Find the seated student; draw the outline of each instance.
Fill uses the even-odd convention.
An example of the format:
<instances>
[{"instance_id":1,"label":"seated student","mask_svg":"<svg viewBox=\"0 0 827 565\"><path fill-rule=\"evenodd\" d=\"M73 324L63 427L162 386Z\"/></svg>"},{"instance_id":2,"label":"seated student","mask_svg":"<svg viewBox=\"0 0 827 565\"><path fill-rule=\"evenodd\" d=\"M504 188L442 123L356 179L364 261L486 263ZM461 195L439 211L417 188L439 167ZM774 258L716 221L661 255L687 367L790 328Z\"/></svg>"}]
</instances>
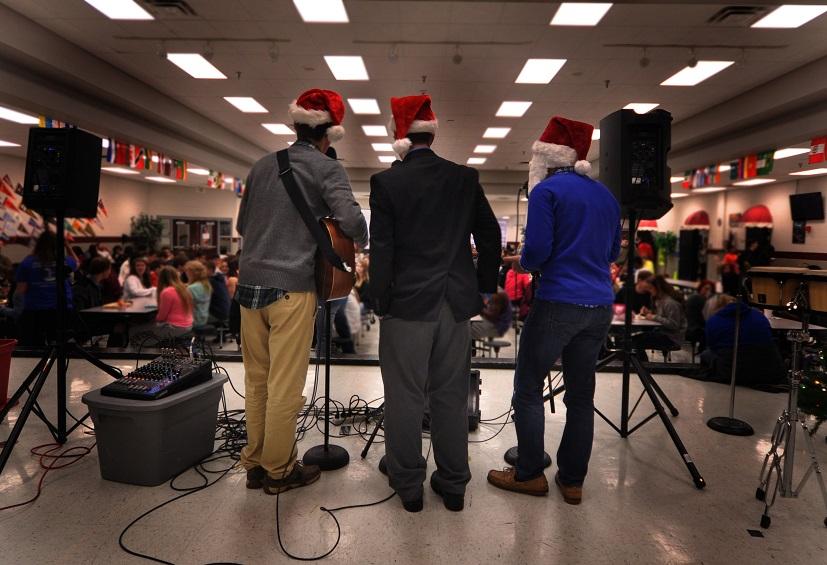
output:
<instances>
[{"instance_id":1,"label":"seated student","mask_svg":"<svg viewBox=\"0 0 827 565\"><path fill-rule=\"evenodd\" d=\"M206 326L209 320L209 309L212 290L206 267L203 262L195 260L187 262L184 267L188 283L188 287L193 299L193 327L197 328Z\"/></svg>"},{"instance_id":2,"label":"seated student","mask_svg":"<svg viewBox=\"0 0 827 565\"><path fill-rule=\"evenodd\" d=\"M636 274L636 281L632 297L632 308L634 313L639 314L643 308L652 309L652 296L648 291L645 283L651 280L654 276L652 272L645 270L639 270ZM626 297L625 290L625 280L624 283L616 294L614 301L615 304L625 304Z\"/></svg>"},{"instance_id":3,"label":"seated student","mask_svg":"<svg viewBox=\"0 0 827 565\"><path fill-rule=\"evenodd\" d=\"M102 256L98 255L89 260L86 266L85 273L77 275L73 290L75 307L78 311L103 305L103 281L111 276L112 270L110 261Z\"/></svg>"},{"instance_id":4,"label":"seated student","mask_svg":"<svg viewBox=\"0 0 827 565\"><path fill-rule=\"evenodd\" d=\"M509 296L504 292L499 292L492 295L487 301L481 314L482 320L475 320L471 322L470 331L472 340L500 337L506 333L512 322L513 313Z\"/></svg>"},{"instance_id":5,"label":"seated student","mask_svg":"<svg viewBox=\"0 0 827 565\"><path fill-rule=\"evenodd\" d=\"M721 295L718 299L718 310L706 321L706 335L707 349L701 355L701 362L709 380L720 382L730 382L733 350L735 339L736 315L740 309L740 323L736 383L748 386L772 385L784 382L786 368L783 359L773 338L770 323L762 311L749 306L728 295Z\"/></svg>"},{"instance_id":6,"label":"seated student","mask_svg":"<svg viewBox=\"0 0 827 565\"><path fill-rule=\"evenodd\" d=\"M217 325L223 324L227 322L229 317L230 303L230 296L227 287L227 281L225 276L221 271L217 269L215 263L209 261L206 266L209 277L209 282L212 288L209 306L209 323Z\"/></svg>"},{"instance_id":7,"label":"seated student","mask_svg":"<svg viewBox=\"0 0 827 565\"><path fill-rule=\"evenodd\" d=\"M518 307L526 293L528 288L531 284L531 274L519 271L511 267L505 275L504 288L505 292L513 307ZM511 265L513 263L505 263Z\"/></svg>"},{"instance_id":8,"label":"seated student","mask_svg":"<svg viewBox=\"0 0 827 565\"><path fill-rule=\"evenodd\" d=\"M676 350L680 348L684 340L686 325L686 319L683 304L683 295L667 282L664 277L660 275L641 282L642 289L648 292L652 296L653 310L643 306L639 314L647 320L659 322L660 326L653 330L644 332L635 336L634 341L635 347L644 359L646 359L645 349L662 350Z\"/></svg>"},{"instance_id":9,"label":"seated student","mask_svg":"<svg viewBox=\"0 0 827 565\"><path fill-rule=\"evenodd\" d=\"M699 343L701 351L704 347L705 341L705 329L706 319L704 315L705 308L709 300L715 294L715 283L708 280L704 280L699 283L696 293L692 294L686 301L687 329L686 336L688 340Z\"/></svg>"},{"instance_id":10,"label":"seated student","mask_svg":"<svg viewBox=\"0 0 827 565\"><path fill-rule=\"evenodd\" d=\"M132 333L131 342L137 346L153 345L160 341L170 340L187 334L193 328L193 301L192 296L187 288L181 281L176 269L166 265L159 270L158 307L155 322L136 328Z\"/></svg>"},{"instance_id":11,"label":"seated student","mask_svg":"<svg viewBox=\"0 0 827 565\"><path fill-rule=\"evenodd\" d=\"M149 272L147 259L143 257L139 257L131 259L128 274L123 283L123 300L132 300L136 298L143 298L155 296L156 289L152 287Z\"/></svg>"}]
</instances>

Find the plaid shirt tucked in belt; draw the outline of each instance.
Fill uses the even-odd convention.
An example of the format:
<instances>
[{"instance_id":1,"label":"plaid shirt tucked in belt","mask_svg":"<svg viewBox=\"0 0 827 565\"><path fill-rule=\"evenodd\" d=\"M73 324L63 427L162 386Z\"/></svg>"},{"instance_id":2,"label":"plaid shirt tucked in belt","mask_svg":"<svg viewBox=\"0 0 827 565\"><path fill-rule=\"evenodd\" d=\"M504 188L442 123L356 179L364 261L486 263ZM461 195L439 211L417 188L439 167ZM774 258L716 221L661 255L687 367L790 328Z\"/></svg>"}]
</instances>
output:
<instances>
[{"instance_id":1,"label":"plaid shirt tucked in belt","mask_svg":"<svg viewBox=\"0 0 827 565\"><path fill-rule=\"evenodd\" d=\"M279 300L288 293L284 290L260 286L238 284L234 298L241 306L250 309L260 309L268 306Z\"/></svg>"}]
</instances>

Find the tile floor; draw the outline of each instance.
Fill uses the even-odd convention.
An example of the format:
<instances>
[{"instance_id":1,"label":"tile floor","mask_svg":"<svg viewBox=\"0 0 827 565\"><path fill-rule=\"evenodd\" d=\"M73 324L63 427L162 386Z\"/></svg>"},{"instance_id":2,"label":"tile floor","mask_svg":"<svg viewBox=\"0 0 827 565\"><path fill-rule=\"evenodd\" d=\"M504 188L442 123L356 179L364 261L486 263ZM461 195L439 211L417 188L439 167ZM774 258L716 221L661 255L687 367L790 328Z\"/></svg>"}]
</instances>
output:
<instances>
[{"instance_id":1,"label":"tile floor","mask_svg":"<svg viewBox=\"0 0 827 565\"><path fill-rule=\"evenodd\" d=\"M566 505L555 490L546 498L534 498L498 491L484 481L487 469L503 467L502 453L516 441L511 424L491 440L469 446L473 478L467 493L465 511L456 515L444 509L439 499L426 487L425 510L418 514L404 513L397 498L376 507L338 513L343 533L338 548L326 561L334 563L510 563L615 564L619 563L730 564L811 564L827 562L827 531L822 522L826 513L812 479L798 499L779 499L773 511L773 526L759 539L746 532L757 528L763 506L754 499L757 476L775 419L785 403L785 396L738 390L737 414L755 426L756 436L744 438L719 435L705 427L707 417L726 414L727 387L662 375L658 381L682 413L673 421L709 486L703 492L695 489L664 428L656 419L625 441L598 418L590 475L585 486L584 502L579 508ZM27 507L0 512L0 564L127 564L144 562L123 552L118 545L119 532L136 516L175 495L168 486L142 487L104 481L99 476L97 451L75 465L49 474L40 500ZM259 491L245 490L243 473L233 472L210 488L165 507L132 528L125 540L128 546L178 564L221 562L256 564L288 562L275 538L275 499ZM384 449L378 444L363 461L358 457L364 441L354 436L334 440L348 449L352 462L344 469L325 474L317 484L281 496L282 535L289 550L304 557L324 553L337 540L334 522L318 508L378 501L390 492L385 479L375 468ZM28 449L51 439L40 421L31 419L0 481L0 507L26 499L34 493L40 473ZM334 367L332 397L345 399L354 393L372 399L382 395L377 368ZM511 372L483 371L482 418L492 418L508 409ZM82 414L81 395L109 381L100 373L79 362L70 369L70 406L75 413ZM620 374L599 375L596 402L612 418L619 414ZM547 417L547 444L552 457L564 419L564 407L558 402L558 414ZM35 361L13 359L11 388L17 385ZM240 363L226 366L237 388L243 392L243 371ZM49 381L42 397L44 409L54 413L54 383ZM483 425L471 438L478 441L494 436L500 426ZM6 436L18 413L14 410L0 426L0 437ZM77 432L67 445L89 445L93 439ZM822 463L827 463L823 428L816 441ZM299 446L300 453L321 440L314 431ZM230 407L242 407L244 402L226 387ZM192 472L185 480L195 485L197 478Z\"/></svg>"}]
</instances>

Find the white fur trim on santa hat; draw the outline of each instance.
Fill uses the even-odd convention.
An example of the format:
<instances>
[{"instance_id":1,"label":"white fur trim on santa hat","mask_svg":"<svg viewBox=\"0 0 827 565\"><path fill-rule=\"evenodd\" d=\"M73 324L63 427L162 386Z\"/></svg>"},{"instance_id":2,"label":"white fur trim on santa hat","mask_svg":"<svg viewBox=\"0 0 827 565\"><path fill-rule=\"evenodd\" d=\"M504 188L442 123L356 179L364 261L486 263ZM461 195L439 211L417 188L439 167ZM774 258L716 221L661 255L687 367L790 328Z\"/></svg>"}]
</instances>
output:
<instances>
[{"instance_id":1,"label":"white fur trim on santa hat","mask_svg":"<svg viewBox=\"0 0 827 565\"><path fill-rule=\"evenodd\" d=\"M398 155L400 159L404 159L405 156L412 146L412 142L408 137L394 141L392 145L393 151Z\"/></svg>"},{"instance_id":2,"label":"white fur trim on santa hat","mask_svg":"<svg viewBox=\"0 0 827 565\"><path fill-rule=\"evenodd\" d=\"M576 150L572 147L539 141L535 141L532 147L532 152L535 157L542 156L547 164L547 168L552 168L574 166L577 159L577 155Z\"/></svg>"},{"instance_id":3,"label":"white fur trim on santa hat","mask_svg":"<svg viewBox=\"0 0 827 565\"><path fill-rule=\"evenodd\" d=\"M591 165L589 161L585 160L577 160L574 166L575 172L580 175L587 176L591 171Z\"/></svg>"},{"instance_id":4,"label":"white fur trim on santa hat","mask_svg":"<svg viewBox=\"0 0 827 565\"><path fill-rule=\"evenodd\" d=\"M297 105L295 100L289 104L289 116L293 123L310 125L312 127L332 122L331 116L329 112L324 110L309 110Z\"/></svg>"},{"instance_id":5,"label":"white fur trim on santa hat","mask_svg":"<svg viewBox=\"0 0 827 565\"><path fill-rule=\"evenodd\" d=\"M408 134L415 133L428 133L435 134L437 130L438 126L438 120L427 121L423 120L414 120L411 124L408 130Z\"/></svg>"},{"instance_id":6,"label":"white fur trim on santa hat","mask_svg":"<svg viewBox=\"0 0 827 565\"><path fill-rule=\"evenodd\" d=\"M343 126L339 125L335 125L328 128L326 132L329 142L332 144L342 140L345 135L345 130Z\"/></svg>"}]
</instances>

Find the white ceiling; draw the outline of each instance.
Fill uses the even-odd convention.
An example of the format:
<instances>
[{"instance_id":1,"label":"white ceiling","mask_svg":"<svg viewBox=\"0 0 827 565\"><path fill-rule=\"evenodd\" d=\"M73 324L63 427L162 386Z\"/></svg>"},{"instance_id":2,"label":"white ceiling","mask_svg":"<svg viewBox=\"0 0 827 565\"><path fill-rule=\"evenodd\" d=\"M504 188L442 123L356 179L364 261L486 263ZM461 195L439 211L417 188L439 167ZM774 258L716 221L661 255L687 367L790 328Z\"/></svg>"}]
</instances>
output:
<instances>
[{"instance_id":1,"label":"white ceiling","mask_svg":"<svg viewBox=\"0 0 827 565\"><path fill-rule=\"evenodd\" d=\"M344 124L349 134L336 148L347 167L382 167L369 143L389 140L365 137L359 125L388 123L390 97L428 91L441 124L435 149L446 157L464 163L478 143L499 145L481 169L524 170L528 150L553 113L597 124L601 118L631 101L656 102L672 113L677 123L827 54L827 15L794 30L752 29L746 26L720 27L705 22L722 4L616 4L598 26L591 28L560 28L547 25L558 4L538 2L473 2L346 0L350 24L304 24L290 0L188 0L197 17L163 17L149 22L111 21L81 0L0 0L3 4L97 56L266 151L282 148L287 138L270 134L259 123L286 121L286 106L299 92L312 87L336 89L346 97L374 97L379 100L382 116L356 116L348 111ZM271 44L213 41L214 63L229 80L195 80L157 55L163 38L169 51L202 51L206 42L185 40L191 37L221 39L280 38L278 62L272 62L267 52ZM686 65L689 49L649 48L650 66L640 67L641 49L607 47L613 43L698 45L698 59L735 59L735 65L695 87L663 87L658 84ZM549 85L514 84L514 80L528 57L567 58L568 62ZM371 80L366 82L335 81L323 60L324 55L363 55ZM512 42L516 45L469 45L461 47L462 64L453 64L454 45L399 45L399 61L389 62L390 43L397 41L458 42ZM222 96L253 96L269 110L269 114L243 114L223 100ZM503 100L530 100L535 102L523 118L494 118L497 108ZM25 144L25 129L0 120L0 138ZM482 132L489 126L508 126L513 129L505 140L482 140ZM738 50L702 47L717 45L784 46L780 49ZM365 44L361 41L387 41L386 45ZM39 108L24 108L37 114Z\"/></svg>"}]
</instances>

